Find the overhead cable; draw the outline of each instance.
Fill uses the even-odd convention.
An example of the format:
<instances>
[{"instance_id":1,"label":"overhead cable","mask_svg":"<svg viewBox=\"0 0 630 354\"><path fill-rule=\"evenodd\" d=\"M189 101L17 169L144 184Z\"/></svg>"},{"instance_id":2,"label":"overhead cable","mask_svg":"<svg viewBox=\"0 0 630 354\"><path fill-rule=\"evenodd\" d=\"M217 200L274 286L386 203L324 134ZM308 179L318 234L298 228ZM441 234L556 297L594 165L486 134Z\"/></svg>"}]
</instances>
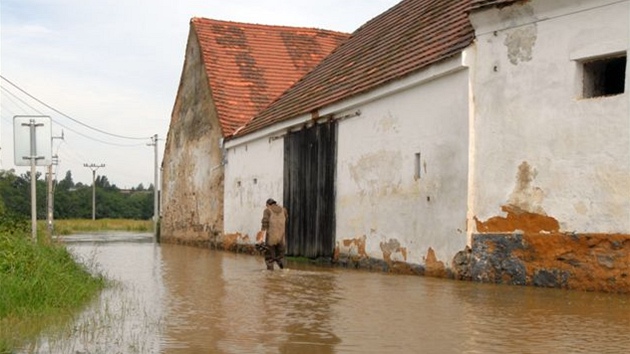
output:
<instances>
[{"instance_id":1,"label":"overhead cable","mask_svg":"<svg viewBox=\"0 0 630 354\"><path fill-rule=\"evenodd\" d=\"M91 129L100 133L123 139L140 140L144 140L151 139L151 137L134 137L124 136L107 132L97 128L93 127L82 122L54 108L35 97L12 82L3 76L1 74L0 77L2 79L20 91L39 103L59 114L87 128Z\"/></svg>"},{"instance_id":2,"label":"overhead cable","mask_svg":"<svg viewBox=\"0 0 630 354\"><path fill-rule=\"evenodd\" d=\"M55 119L51 117L51 120L56 124L87 139L95 141L100 143L114 146L125 147L133 147L145 145L143 143L123 144L109 142L92 137L86 134L80 132L68 126L61 123ZM14 97L21 102L37 113L41 115L47 115L35 108L25 101L8 90L4 87L0 87L4 92ZM8 95L7 98L17 105L17 103ZM2 108L4 109L10 110L6 106ZM23 109L23 106L18 108Z\"/></svg>"}]
</instances>

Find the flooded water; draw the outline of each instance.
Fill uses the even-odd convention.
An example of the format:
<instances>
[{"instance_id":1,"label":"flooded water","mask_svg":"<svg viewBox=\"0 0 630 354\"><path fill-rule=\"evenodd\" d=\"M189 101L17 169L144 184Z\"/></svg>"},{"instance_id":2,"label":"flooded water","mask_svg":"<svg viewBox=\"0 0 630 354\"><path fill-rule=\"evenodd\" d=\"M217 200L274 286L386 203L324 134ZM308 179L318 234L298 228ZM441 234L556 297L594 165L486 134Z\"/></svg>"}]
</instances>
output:
<instances>
[{"instance_id":1,"label":"flooded water","mask_svg":"<svg viewBox=\"0 0 630 354\"><path fill-rule=\"evenodd\" d=\"M403 276L336 268L325 268L289 263L288 270L267 272L262 257L244 255L183 246L154 244L149 235L79 235L66 238L72 253L116 282L70 321L42 335L39 341L24 348L23 352L46 353L550 353L626 353L630 351L630 296L481 284L414 276Z\"/></svg>"}]
</instances>

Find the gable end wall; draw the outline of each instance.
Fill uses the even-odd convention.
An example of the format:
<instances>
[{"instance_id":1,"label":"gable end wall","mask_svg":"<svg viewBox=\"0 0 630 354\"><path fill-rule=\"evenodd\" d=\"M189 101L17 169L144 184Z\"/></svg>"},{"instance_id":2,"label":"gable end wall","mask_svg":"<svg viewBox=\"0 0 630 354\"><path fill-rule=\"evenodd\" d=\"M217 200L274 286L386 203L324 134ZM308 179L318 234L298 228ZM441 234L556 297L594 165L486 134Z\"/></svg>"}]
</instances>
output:
<instances>
[{"instance_id":1,"label":"gable end wall","mask_svg":"<svg viewBox=\"0 0 630 354\"><path fill-rule=\"evenodd\" d=\"M208 83L208 79L201 58L199 44L194 31L190 31L182 77L172 116L162 167L162 214L160 230L160 237L163 242L194 244L205 243L223 233L223 179L222 152L220 145L222 135Z\"/></svg>"}]
</instances>

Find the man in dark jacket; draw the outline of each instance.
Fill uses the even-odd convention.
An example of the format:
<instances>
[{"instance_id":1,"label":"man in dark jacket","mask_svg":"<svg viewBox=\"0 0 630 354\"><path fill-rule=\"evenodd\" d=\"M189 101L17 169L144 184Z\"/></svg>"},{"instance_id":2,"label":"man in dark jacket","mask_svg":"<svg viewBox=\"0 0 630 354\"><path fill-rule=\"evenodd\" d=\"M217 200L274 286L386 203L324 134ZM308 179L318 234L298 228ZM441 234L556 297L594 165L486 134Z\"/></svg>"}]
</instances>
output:
<instances>
[{"instance_id":1,"label":"man in dark jacket","mask_svg":"<svg viewBox=\"0 0 630 354\"><path fill-rule=\"evenodd\" d=\"M265 261L268 270L274 270L274 263L277 263L281 270L284 268L284 260L286 240L285 239L285 227L288 214L287 210L276 203L276 201L270 198L266 202L266 207L263 213L262 224L262 230L266 232L265 242L266 246L265 255Z\"/></svg>"}]
</instances>

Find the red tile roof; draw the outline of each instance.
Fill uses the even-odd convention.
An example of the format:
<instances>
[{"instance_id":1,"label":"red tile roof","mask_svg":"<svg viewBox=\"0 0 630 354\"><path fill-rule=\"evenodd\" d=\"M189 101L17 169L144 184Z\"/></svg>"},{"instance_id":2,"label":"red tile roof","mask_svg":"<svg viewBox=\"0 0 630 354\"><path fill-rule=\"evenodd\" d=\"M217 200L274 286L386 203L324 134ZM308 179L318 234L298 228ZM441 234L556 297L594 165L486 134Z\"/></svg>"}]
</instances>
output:
<instances>
[{"instance_id":1,"label":"red tile roof","mask_svg":"<svg viewBox=\"0 0 630 354\"><path fill-rule=\"evenodd\" d=\"M348 34L318 29L248 24L200 18L193 18L190 23L198 38L211 90L224 136L228 136L238 127L245 123L320 62L326 56L343 41L349 38Z\"/></svg>"},{"instance_id":2,"label":"red tile roof","mask_svg":"<svg viewBox=\"0 0 630 354\"><path fill-rule=\"evenodd\" d=\"M453 56L471 44L474 37L474 32L467 15L472 0L403 0L403 1L366 23L315 68L234 135L241 136L265 127L318 109L336 102L365 92L418 71L432 64Z\"/></svg>"}]
</instances>

